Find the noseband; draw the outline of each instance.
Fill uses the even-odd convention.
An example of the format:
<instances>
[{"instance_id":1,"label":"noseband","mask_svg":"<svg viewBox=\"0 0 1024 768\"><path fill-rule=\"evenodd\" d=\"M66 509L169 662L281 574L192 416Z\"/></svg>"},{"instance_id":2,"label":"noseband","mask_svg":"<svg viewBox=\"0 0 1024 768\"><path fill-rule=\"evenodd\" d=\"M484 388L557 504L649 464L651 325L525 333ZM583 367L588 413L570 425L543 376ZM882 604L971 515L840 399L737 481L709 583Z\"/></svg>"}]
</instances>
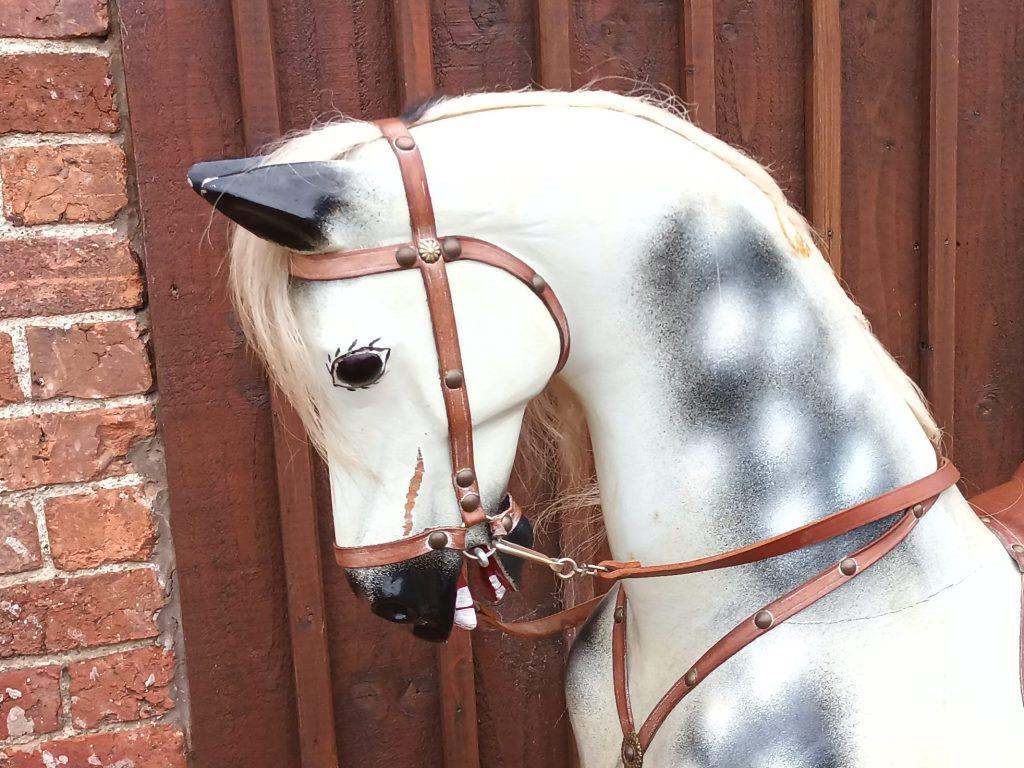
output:
<instances>
[{"instance_id":1,"label":"noseband","mask_svg":"<svg viewBox=\"0 0 1024 768\"><path fill-rule=\"evenodd\" d=\"M404 121L394 118L376 122L398 160L408 206L412 237L411 243L313 255L293 254L290 260L290 275L307 280L342 280L383 273L418 270L422 278L431 319L438 362L438 375L447 418L452 472L451 480L462 525L434 527L396 540L355 547L335 547L336 562L346 568L393 564L439 549L465 551L468 528L486 521L495 540L505 537L517 525L521 512L513 502L508 510L488 517L483 508L473 453L473 425L447 268L454 261L476 261L502 270L529 287L544 304L557 327L560 338L560 353L554 373L563 367L569 355L569 328L563 309L548 283L528 265L499 247L479 239L459 236L439 237L421 154Z\"/></svg>"}]
</instances>

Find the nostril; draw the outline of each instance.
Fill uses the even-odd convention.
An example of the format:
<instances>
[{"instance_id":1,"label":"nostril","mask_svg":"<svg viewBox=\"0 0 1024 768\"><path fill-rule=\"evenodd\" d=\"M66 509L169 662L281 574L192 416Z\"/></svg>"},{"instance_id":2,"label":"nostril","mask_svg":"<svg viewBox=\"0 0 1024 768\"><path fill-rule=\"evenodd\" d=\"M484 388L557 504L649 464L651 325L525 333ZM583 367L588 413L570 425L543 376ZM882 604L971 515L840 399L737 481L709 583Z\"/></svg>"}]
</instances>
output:
<instances>
[{"instance_id":1,"label":"nostril","mask_svg":"<svg viewBox=\"0 0 1024 768\"><path fill-rule=\"evenodd\" d=\"M397 623L409 623L416 620L417 616L404 605L397 601L393 600L383 600L372 605L372 609L375 614L389 621Z\"/></svg>"}]
</instances>

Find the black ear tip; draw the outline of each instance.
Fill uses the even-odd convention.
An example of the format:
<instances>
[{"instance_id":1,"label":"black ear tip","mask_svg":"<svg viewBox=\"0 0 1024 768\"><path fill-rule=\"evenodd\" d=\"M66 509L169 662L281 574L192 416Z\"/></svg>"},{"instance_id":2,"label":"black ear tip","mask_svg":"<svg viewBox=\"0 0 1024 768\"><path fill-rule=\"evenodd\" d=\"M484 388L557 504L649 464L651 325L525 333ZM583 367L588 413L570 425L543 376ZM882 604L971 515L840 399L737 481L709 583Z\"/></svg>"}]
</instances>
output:
<instances>
[{"instance_id":1,"label":"black ear tip","mask_svg":"<svg viewBox=\"0 0 1024 768\"><path fill-rule=\"evenodd\" d=\"M261 165L266 158L262 156L199 162L192 165L187 172L187 180L192 189L198 193L203 194L204 186L209 182L217 178L245 172Z\"/></svg>"}]
</instances>

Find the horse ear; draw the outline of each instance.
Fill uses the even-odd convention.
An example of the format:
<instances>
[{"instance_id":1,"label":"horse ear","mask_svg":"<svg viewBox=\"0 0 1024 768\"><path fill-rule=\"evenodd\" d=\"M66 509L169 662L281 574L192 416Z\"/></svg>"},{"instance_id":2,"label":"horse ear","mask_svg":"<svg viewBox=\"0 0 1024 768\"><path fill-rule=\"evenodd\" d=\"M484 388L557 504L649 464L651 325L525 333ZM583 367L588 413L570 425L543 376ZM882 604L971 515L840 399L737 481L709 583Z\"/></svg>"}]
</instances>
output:
<instances>
[{"instance_id":1,"label":"horse ear","mask_svg":"<svg viewBox=\"0 0 1024 768\"><path fill-rule=\"evenodd\" d=\"M339 164L328 161L262 165L263 157L204 162L193 165L187 174L191 186L218 211L257 236L294 250L311 251L323 248L327 243L326 227L329 217L340 207L344 176Z\"/></svg>"}]
</instances>

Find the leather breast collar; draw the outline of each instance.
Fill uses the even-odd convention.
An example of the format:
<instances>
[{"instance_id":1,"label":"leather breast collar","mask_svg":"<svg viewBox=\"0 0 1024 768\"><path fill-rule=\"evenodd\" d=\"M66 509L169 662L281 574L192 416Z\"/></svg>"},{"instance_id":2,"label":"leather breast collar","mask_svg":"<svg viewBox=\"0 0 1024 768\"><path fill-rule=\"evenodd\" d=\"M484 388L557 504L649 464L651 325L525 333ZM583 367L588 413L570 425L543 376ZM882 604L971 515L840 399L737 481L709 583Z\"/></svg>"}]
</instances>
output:
<instances>
[{"instance_id":1,"label":"leather breast collar","mask_svg":"<svg viewBox=\"0 0 1024 768\"><path fill-rule=\"evenodd\" d=\"M409 210L412 240L404 244L314 255L292 254L290 261L290 275L307 280L337 280L404 270L418 270L423 280L438 360L438 375L448 423L453 489L462 524L436 527L392 541L356 547L335 547L336 561L343 567L363 567L401 562L433 550L448 548L466 553L468 528L487 521L494 551L546 565L563 579L584 574L610 581L697 573L765 560L811 546L888 517L899 516L885 532L865 546L745 618L702 655L666 693L638 729L635 725L629 701L626 655L627 605L625 590L618 589L613 628L613 670L616 705L623 735L621 757L625 768L639 768L653 737L677 704L718 667L750 643L863 572L903 542L944 491L957 483L960 472L945 459L936 471L922 479L785 533L719 554L685 562L646 566L636 562L604 561L594 565L548 556L506 540L522 515L514 501L507 510L488 517L483 510L473 456L472 419L446 265L459 260L472 260L503 270L532 289L547 308L560 333L561 349L555 373L563 367L569 355L569 328L563 309L547 282L525 263L491 243L454 234L439 239L421 155L406 125L397 118L377 122L398 160ZM996 534L1024 573L1024 464L1012 481L971 500L982 521ZM528 622L504 622L487 605L475 604L483 622L514 635L539 638L583 623L604 597L600 596L556 614ZM1022 624L1021 689L1024 697L1024 628Z\"/></svg>"}]
</instances>

